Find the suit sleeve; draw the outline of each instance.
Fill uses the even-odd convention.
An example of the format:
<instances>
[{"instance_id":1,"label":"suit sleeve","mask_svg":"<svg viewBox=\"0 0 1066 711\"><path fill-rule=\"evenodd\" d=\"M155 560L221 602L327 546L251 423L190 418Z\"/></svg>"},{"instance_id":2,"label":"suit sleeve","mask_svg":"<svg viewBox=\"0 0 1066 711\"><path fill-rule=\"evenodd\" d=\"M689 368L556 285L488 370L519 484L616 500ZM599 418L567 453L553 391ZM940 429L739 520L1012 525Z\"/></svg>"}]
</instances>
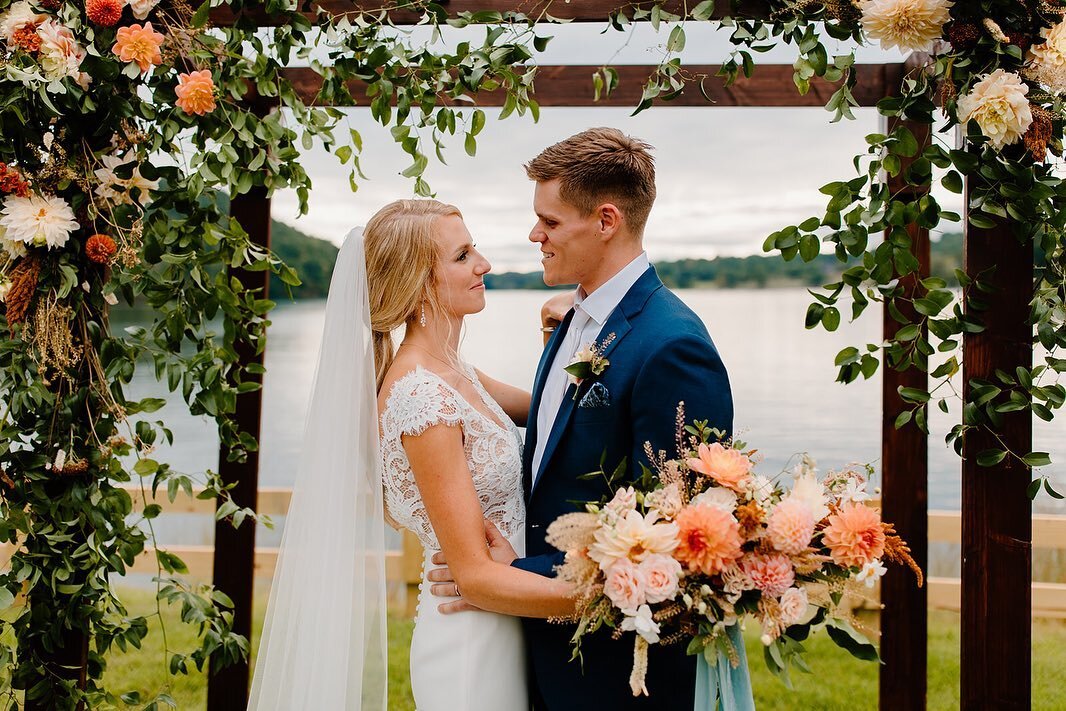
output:
<instances>
[{"instance_id":1,"label":"suit sleeve","mask_svg":"<svg viewBox=\"0 0 1066 711\"><path fill-rule=\"evenodd\" d=\"M725 367L717 351L709 340L695 335L686 335L667 341L646 359L635 381L632 402L632 427L634 447L630 460L634 464L630 472L635 477L639 476L640 468L636 463L649 464L644 447L644 442L650 442L654 451L665 450L668 458L676 457L676 412L679 403L684 401L686 424L705 419L710 427L719 429L729 436L733 425L733 401Z\"/></svg>"},{"instance_id":2,"label":"suit sleeve","mask_svg":"<svg viewBox=\"0 0 1066 711\"><path fill-rule=\"evenodd\" d=\"M552 578L556 577L555 567L563 564L565 560L565 554L561 551L553 553L516 559L511 563L512 567L531 572L547 577Z\"/></svg>"}]
</instances>

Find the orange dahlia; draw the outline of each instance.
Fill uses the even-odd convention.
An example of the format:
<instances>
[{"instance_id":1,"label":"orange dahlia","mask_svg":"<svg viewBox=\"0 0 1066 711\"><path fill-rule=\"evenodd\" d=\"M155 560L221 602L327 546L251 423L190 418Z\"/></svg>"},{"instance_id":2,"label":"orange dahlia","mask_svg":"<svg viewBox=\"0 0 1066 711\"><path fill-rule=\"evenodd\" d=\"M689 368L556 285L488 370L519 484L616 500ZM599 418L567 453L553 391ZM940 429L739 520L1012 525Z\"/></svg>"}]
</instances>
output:
<instances>
[{"instance_id":1,"label":"orange dahlia","mask_svg":"<svg viewBox=\"0 0 1066 711\"><path fill-rule=\"evenodd\" d=\"M162 62L160 48L165 38L161 33L154 31L151 23L147 22L143 26L136 24L122 27L118 29L115 43L111 49L123 62L133 62L138 65L142 73L147 72L150 67Z\"/></svg>"},{"instance_id":2,"label":"orange dahlia","mask_svg":"<svg viewBox=\"0 0 1066 711\"><path fill-rule=\"evenodd\" d=\"M200 70L185 74L179 74L177 86L174 91L177 97L176 105L186 113L200 115L208 113L214 110L216 106L214 92L214 85L210 70Z\"/></svg>"},{"instance_id":3,"label":"orange dahlia","mask_svg":"<svg viewBox=\"0 0 1066 711\"><path fill-rule=\"evenodd\" d=\"M0 193L7 194L13 194L20 197L28 197L30 192L29 188L29 184L18 171L2 162L0 162Z\"/></svg>"},{"instance_id":4,"label":"orange dahlia","mask_svg":"<svg viewBox=\"0 0 1066 711\"><path fill-rule=\"evenodd\" d=\"M86 5L86 14L89 20L102 26L111 27L118 23L121 18L124 5L123 0L87 0Z\"/></svg>"},{"instance_id":5,"label":"orange dahlia","mask_svg":"<svg viewBox=\"0 0 1066 711\"><path fill-rule=\"evenodd\" d=\"M829 516L828 524L823 533L823 541L830 550L833 560L844 567L861 567L872 561L880 558L884 553L886 538L879 514L873 509L861 503L848 503L837 512Z\"/></svg>"},{"instance_id":6,"label":"orange dahlia","mask_svg":"<svg viewBox=\"0 0 1066 711\"><path fill-rule=\"evenodd\" d=\"M684 508L674 520L679 529L679 544L674 553L675 557L693 571L699 571L709 575L716 575L742 555L738 522L731 514L717 507L709 505L696 505Z\"/></svg>"},{"instance_id":7,"label":"orange dahlia","mask_svg":"<svg viewBox=\"0 0 1066 711\"><path fill-rule=\"evenodd\" d=\"M116 244L109 236L102 234L94 234L86 241L85 248L86 255L89 260L99 264L108 264L117 250Z\"/></svg>"},{"instance_id":8,"label":"orange dahlia","mask_svg":"<svg viewBox=\"0 0 1066 711\"><path fill-rule=\"evenodd\" d=\"M41 45L41 39L37 32L37 26L32 24L27 24L20 27L13 32L11 36L11 40L12 44L31 54L38 52Z\"/></svg>"}]
</instances>

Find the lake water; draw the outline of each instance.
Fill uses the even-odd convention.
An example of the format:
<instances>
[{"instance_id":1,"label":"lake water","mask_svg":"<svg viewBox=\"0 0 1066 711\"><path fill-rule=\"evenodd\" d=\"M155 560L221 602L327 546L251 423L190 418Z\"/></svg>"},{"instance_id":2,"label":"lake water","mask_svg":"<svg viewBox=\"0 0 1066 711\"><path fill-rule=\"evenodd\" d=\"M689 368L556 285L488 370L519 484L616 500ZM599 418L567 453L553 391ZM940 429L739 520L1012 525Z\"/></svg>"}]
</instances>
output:
<instances>
[{"instance_id":1,"label":"lake water","mask_svg":"<svg viewBox=\"0 0 1066 711\"><path fill-rule=\"evenodd\" d=\"M842 347L879 341L881 329L880 315L874 308L856 324L843 324L837 332L807 331L802 324L810 297L804 289L681 290L678 295L703 318L728 368L735 399L735 432L764 455L759 471L774 477L800 452L810 452L823 471L852 461L877 463L880 453L880 369L873 379L846 385L835 382L834 356ZM260 483L264 486L292 485L323 321L324 301L280 305L273 314L268 336L263 407ZM465 359L497 378L530 389L540 351L539 308L547 293L527 291L489 291L487 309L469 319L462 347ZM164 420L174 432L175 445L161 448L152 456L192 475L217 466L218 440L212 420L189 416L179 396L151 418ZM930 414L930 508L960 508L960 460L942 438L959 416L957 403L947 415L932 407ZM210 544L214 525L207 516L165 515L155 527L162 543ZM1035 420L1035 449L1051 452L1052 458L1066 462L1066 415L1051 423ZM165 388L154 381L150 364L141 368L130 389L133 396L167 396ZM1042 494L1034 505L1039 512L1066 513L1066 507ZM259 545L278 545L281 525L272 531L260 530ZM1060 461L1048 470L1057 482L1066 481L1066 466ZM132 323L132 314L117 313L112 325L116 330Z\"/></svg>"}]
</instances>

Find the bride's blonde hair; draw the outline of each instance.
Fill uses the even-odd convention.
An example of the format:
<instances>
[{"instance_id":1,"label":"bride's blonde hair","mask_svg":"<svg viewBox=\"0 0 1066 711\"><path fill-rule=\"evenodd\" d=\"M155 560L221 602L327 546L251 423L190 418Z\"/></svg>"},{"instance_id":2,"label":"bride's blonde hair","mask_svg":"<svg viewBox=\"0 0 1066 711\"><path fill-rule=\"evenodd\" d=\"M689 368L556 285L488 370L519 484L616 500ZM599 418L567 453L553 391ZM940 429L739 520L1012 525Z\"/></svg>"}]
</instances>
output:
<instances>
[{"instance_id":1,"label":"bride's blonde hair","mask_svg":"<svg viewBox=\"0 0 1066 711\"><path fill-rule=\"evenodd\" d=\"M433 270L438 260L438 248L434 236L436 220L446 216L463 216L456 206L429 199L397 200L383 207L370 219L364 230L364 238L371 323L373 334L377 386L379 390L395 356L392 332L420 317L423 307L433 312L440 312Z\"/></svg>"}]
</instances>

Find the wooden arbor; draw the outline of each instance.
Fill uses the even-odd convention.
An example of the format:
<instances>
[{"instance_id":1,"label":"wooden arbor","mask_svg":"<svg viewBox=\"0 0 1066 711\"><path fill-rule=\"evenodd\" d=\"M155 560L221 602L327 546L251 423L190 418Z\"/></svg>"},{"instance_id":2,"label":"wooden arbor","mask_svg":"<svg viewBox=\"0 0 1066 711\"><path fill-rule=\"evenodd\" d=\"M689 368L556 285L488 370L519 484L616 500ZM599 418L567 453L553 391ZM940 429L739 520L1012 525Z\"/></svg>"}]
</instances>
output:
<instances>
[{"instance_id":1,"label":"wooden arbor","mask_svg":"<svg viewBox=\"0 0 1066 711\"><path fill-rule=\"evenodd\" d=\"M990 445L972 437L966 444L963 466L962 679L964 709L1029 708L1031 640L1030 613L1031 507L1026 491L1030 476L1018 463L978 469L974 454ZM981 315L988 327L983 333L964 335L965 379L990 376L997 368L1009 372L1031 363L1031 333L1026 324L1032 280L1032 251L1015 240L1007 225L979 230L966 224L966 268L971 274L994 264L999 266L991 281L1009 298L996 298ZM906 406L896 393L900 386L926 388L927 374L914 369L901 373L886 368L883 372L883 503L885 515L912 546L918 564L927 568L927 439L912 423L897 431L892 423ZM883 709L924 709L926 696L926 595L904 571L894 570L883 581L882 655L880 704ZM589 66L541 66L534 93L540 106L634 106L640 101L641 85L655 68L647 66L618 67L621 84L611 96L596 104L592 98ZM792 66L760 65L754 77L728 88L709 80L705 91L717 106L823 107L835 87L815 82L806 96L799 96L792 84ZM234 631L250 637L254 531L235 531L221 523L216 533L215 584L236 601ZM895 93L907 68L902 65L857 66L858 84L853 96L865 107ZM248 667L231 667L209 681L209 709L243 708L247 705ZM269 247L269 197L255 192L234 199L233 211L255 241ZM253 459L241 467L227 462L223 451L219 470L227 482L239 482L231 494L239 506L256 507L257 465ZM606 22L611 11L622 5L618 0L583 0L550 5L551 15L564 20ZM452 0L444 3L450 12L488 10L533 12L528 3L517 0ZM912 225L909 231L921 269L904 284L913 294L930 269L928 232ZM388 0L323 0L303 8L310 16L315 8L338 13L394 7ZM323 79L311 69L291 69L284 72L306 102L314 103ZM243 430L259 437L260 403L256 393L238 396L238 420ZM1005 444L1015 451L1030 451L1031 423L1024 412L1009 420ZM692 87L666 106L706 106L708 101ZM744 1L735 16L766 17L766 3ZM390 19L399 25L418 22L418 12L390 10ZM501 106L504 96L486 92L475 96L479 106ZM923 146L930 140L929 125L907 124ZM226 7L212 12L215 25L231 24L235 19ZM246 275L250 286L266 286L266 272ZM266 14L247 13L247 17L264 26L274 24ZM886 337L894 334L898 324L885 312ZM692 72L714 76L718 67L690 66ZM667 10L683 12L682 1L663 2ZM352 82L351 95L361 98L365 88ZM249 351L249 360L262 360Z\"/></svg>"}]
</instances>

